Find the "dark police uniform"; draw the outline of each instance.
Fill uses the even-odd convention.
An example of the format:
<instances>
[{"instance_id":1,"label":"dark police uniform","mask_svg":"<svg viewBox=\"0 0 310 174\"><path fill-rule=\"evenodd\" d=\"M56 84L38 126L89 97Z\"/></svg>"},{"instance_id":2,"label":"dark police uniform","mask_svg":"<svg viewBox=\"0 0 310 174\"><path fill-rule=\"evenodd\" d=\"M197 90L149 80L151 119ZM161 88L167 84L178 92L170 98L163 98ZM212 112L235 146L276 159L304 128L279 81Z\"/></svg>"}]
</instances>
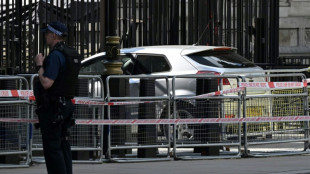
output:
<instances>
[{"instance_id":1,"label":"dark police uniform","mask_svg":"<svg viewBox=\"0 0 310 174\"><path fill-rule=\"evenodd\" d=\"M46 90L39 83L38 86L39 86L38 99L37 98L39 120L43 143L43 148L48 174L72 174L72 158L70 145L68 141L69 131L69 127L71 126L71 122L74 108L71 100L72 96L63 96L59 92L61 88L64 88L64 78L66 59L63 53L56 49L55 48L56 47L64 43L58 43L54 48L46 58L43 63L44 72L43 76L47 77L55 81L50 88Z\"/></svg>"}]
</instances>

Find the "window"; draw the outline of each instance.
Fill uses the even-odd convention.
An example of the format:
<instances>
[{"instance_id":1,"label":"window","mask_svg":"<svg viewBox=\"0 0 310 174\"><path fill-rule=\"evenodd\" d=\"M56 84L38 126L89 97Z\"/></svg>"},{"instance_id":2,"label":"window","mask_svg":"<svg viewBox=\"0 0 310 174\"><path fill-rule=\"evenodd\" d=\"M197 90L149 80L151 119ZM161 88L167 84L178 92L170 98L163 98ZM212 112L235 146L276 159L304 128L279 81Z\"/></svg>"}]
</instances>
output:
<instances>
[{"instance_id":1,"label":"window","mask_svg":"<svg viewBox=\"0 0 310 174\"><path fill-rule=\"evenodd\" d=\"M200 64L208 66L223 68L239 68L253 67L257 66L245 58L241 56L233 51L229 51L225 52L221 51L222 52L202 52L190 55L188 55L189 58Z\"/></svg>"},{"instance_id":2,"label":"window","mask_svg":"<svg viewBox=\"0 0 310 174\"><path fill-rule=\"evenodd\" d=\"M110 61L105 57L107 56L100 56L93 59L83 63L81 68L80 71L81 74L88 74L93 75L91 74L98 75L102 75L106 73L107 69L104 64ZM116 61L120 61L126 64L128 62L130 62L131 57L122 55L120 55ZM124 71L124 69L125 64L122 68L122 69L124 72L124 74L128 74Z\"/></svg>"},{"instance_id":3,"label":"window","mask_svg":"<svg viewBox=\"0 0 310 174\"><path fill-rule=\"evenodd\" d=\"M101 57L100 57L96 59L87 64L82 66L80 70L80 73L83 74L95 74L99 75L100 73L100 75L104 74L105 70L106 72L107 70L104 65L105 60L106 62L105 58Z\"/></svg>"},{"instance_id":4,"label":"window","mask_svg":"<svg viewBox=\"0 0 310 174\"><path fill-rule=\"evenodd\" d=\"M133 73L134 74L146 74L163 72L170 71L170 67L165 57L161 56L149 55L138 55L136 60L134 64Z\"/></svg>"}]
</instances>

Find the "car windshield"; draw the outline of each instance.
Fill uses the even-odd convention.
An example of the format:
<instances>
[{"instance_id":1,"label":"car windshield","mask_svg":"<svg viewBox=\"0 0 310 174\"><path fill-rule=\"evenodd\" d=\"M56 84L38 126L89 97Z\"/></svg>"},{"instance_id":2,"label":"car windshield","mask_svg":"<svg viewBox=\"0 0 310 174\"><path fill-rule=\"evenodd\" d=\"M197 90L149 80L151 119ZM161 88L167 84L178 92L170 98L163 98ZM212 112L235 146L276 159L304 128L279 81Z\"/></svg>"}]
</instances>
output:
<instances>
[{"instance_id":1,"label":"car windshield","mask_svg":"<svg viewBox=\"0 0 310 174\"><path fill-rule=\"evenodd\" d=\"M208 51L210 52L201 52L189 55L187 56L191 59L200 64L208 66L223 68L241 68L254 67L257 66L245 58L241 56L233 51L222 52L224 51L218 52L214 51L212 52Z\"/></svg>"}]
</instances>

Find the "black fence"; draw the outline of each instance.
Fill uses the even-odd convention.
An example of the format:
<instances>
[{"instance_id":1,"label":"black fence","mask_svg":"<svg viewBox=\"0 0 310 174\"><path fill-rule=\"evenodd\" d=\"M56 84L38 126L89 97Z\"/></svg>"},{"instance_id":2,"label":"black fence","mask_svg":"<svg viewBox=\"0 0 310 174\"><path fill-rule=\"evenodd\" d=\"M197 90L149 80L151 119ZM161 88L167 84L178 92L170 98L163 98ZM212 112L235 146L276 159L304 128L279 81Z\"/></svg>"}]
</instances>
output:
<instances>
[{"instance_id":1,"label":"black fence","mask_svg":"<svg viewBox=\"0 0 310 174\"><path fill-rule=\"evenodd\" d=\"M34 72L33 57L40 52L47 54L48 50L44 44L43 36L40 32L40 28L52 21L60 21L68 25L69 31L68 44L75 47L85 57L104 51L105 36L119 35L121 39L121 47L131 47L153 45L216 45L230 46L237 47L240 54L256 63L277 64L278 53L279 4L278 0L165 0L83 0L76 1L71 0L0 0L0 50L0 58L1 74L28 73Z\"/></svg>"}]
</instances>

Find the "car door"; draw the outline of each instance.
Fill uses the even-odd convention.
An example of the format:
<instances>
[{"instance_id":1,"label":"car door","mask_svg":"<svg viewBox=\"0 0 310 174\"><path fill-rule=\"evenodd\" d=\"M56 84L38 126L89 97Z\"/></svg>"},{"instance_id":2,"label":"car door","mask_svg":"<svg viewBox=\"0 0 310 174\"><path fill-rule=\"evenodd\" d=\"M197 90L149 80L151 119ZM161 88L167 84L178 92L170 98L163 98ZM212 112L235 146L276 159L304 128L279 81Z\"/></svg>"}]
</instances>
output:
<instances>
[{"instance_id":1,"label":"car door","mask_svg":"<svg viewBox=\"0 0 310 174\"><path fill-rule=\"evenodd\" d=\"M79 75L98 75L103 76L106 72L107 70L104 64L106 61L106 57L104 56L99 56L86 62L83 62L81 67ZM79 95L85 97L90 96L95 97L99 97L103 94L101 94L102 87L99 81L97 80L93 81L90 79L80 79L79 82Z\"/></svg>"},{"instance_id":2,"label":"car door","mask_svg":"<svg viewBox=\"0 0 310 174\"><path fill-rule=\"evenodd\" d=\"M125 62L123 67L122 68L125 74L135 75L139 75L143 74L150 75L163 74L167 73L171 71L171 67L166 57L163 55L151 54L153 55L143 54L139 54L134 58ZM156 96L160 96L167 95L166 81L163 79L157 79L155 83L155 94ZM133 97L134 96L139 96L140 79L133 78L129 80L130 86L130 91Z\"/></svg>"},{"instance_id":3,"label":"car door","mask_svg":"<svg viewBox=\"0 0 310 174\"><path fill-rule=\"evenodd\" d=\"M82 64L79 75L100 75L103 81L105 79L108 74L107 73L108 70L105 65L110 60L105 56L107 55L100 55L84 62ZM97 81L93 82L95 83L90 83L90 81L86 79L87 80L80 80L80 81L84 87L83 91L88 91L89 95L90 95L94 89L94 96L97 97L101 96L101 84ZM118 57L120 61L125 62L128 60L131 60L132 57L129 55L119 55L119 57ZM84 94L83 96L89 96L85 94ZM124 73L126 74L125 70Z\"/></svg>"}]
</instances>

